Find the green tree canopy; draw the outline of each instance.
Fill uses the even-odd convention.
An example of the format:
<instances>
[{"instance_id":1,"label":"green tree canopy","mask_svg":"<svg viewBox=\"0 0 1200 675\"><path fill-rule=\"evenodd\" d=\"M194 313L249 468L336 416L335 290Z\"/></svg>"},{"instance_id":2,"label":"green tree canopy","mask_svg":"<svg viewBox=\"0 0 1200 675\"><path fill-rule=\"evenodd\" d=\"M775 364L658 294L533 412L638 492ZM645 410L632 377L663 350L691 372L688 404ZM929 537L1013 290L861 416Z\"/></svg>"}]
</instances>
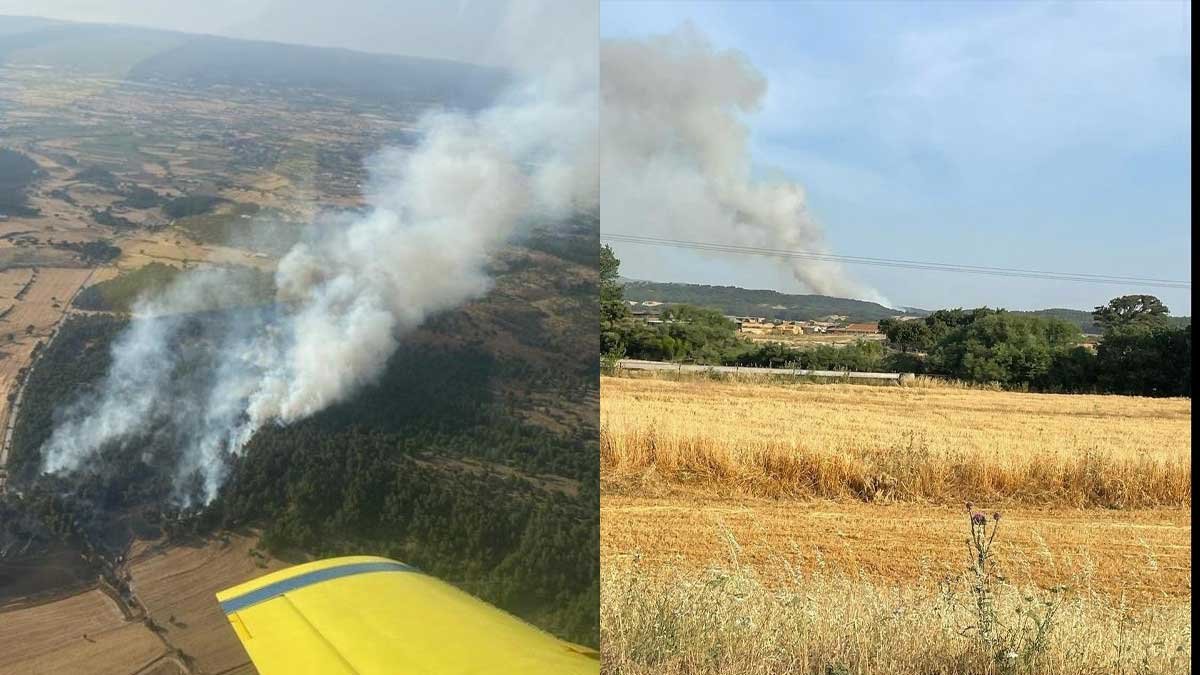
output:
<instances>
[{"instance_id":1,"label":"green tree canopy","mask_svg":"<svg viewBox=\"0 0 1200 675\"><path fill-rule=\"evenodd\" d=\"M929 360L935 371L962 379L980 382L997 382L1009 385L1021 383L1029 384L1043 381L1049 372L1057 354L1074 349L1083 338L1077 326L1058 320L1021 316L1001 311L994 312L989 310L976 319L952 329L930 353Z\"/></svg>"},{"instance_id":2,"label":"green tree canopy","mask_svg":"<svg viewBox=\"0 0 1200 675\"><path fill-rule=\"evenodd\" d=\"M1105 332L1129 329L1151 328L1165 325L1169 309L1155 296L1138 294L1122 296L1111 300L1105 305L1095 307L1093 318L1100 325L1104 327Z\"/></svg>"},{"instance_id":3,"label":"green tree canopy","mask_svg":"<svg viewBox=\"0 0 1200 675\"><path fill-rule=\"evenodd\" d=\"M602 245L600 258L601 348L602 354L619 354L624 348L622 334L629 317L629 313L624 301L622 288L618 282L620 262L608 245Z\"/></svg>"},{"instance_id":4,"label":"green tree canopy","mask_svg":"<svg viewBox=\"0 0 1200 675\"><path fill-rule=\"evenodd\" d=\"M879 328L887 337L889 342L899 347L902 352L917 351L926 351L934 345L934 334L926 322L918 320L908 320L886 319L879 322Z\"/></svg>"}]
</instances>

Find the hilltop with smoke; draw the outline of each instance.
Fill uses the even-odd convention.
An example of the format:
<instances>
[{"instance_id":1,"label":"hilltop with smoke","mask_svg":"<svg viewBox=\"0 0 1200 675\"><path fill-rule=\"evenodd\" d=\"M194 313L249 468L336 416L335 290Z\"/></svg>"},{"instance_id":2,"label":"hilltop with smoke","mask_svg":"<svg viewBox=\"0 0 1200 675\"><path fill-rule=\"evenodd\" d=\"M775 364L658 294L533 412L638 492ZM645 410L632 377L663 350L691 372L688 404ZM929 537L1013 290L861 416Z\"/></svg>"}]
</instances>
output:
<instances>
[{"instance_id":1,"label":"hilltop with smoke","mask_svg":"<svg viewBox=\"0 0 1200 675\"><path fill-rule=\"evenodd\" d=\"M485 294L492 282L485 265L508 241L534 223L553 223L596 208L596 71L583 59L553 59L516 75L515 83L493 106L475 114L436 111L420 120L416 148L386 150L373 157L365 211L323 214L281 259L275 272L276 302L269 307L238 313L233 320L194 322L190 316L238 291L227 271L209 270L182 275L163 292L143 299L134 309L138 319L114 343L111 367L98 386L70 403L41 452L46 473L78 471L107 446L170 433L178 458L176 498L186 503L193 495L184 487L200 475L204 503L215 498L226 474L226 465L264 425L286 425L311 416L376 381L401 338L433 315Z\"/></svg>"},{"instance_id":2,"label":"hilltop with smoke","mask_svg":"<svg viewBox=\"0 0 1200 675\"><path fill-rule=\"evenodd\" d=\"M275 209L225 214L230 238L204 239L206 249L240 250L239 263L185 261L168 274L152 274L154 291L129 304L138 276L126 273L97 285L123 284L119 303L91 303L92 311L69 310L50 341L36 344L33 365L9 400L18 402L0 512L22 514L15 530L0 533L0 602L31 587L61 587L60 580L8 579L7 569L37 570L54 556L85 561L77 576L94 579L142 538L169 545L181 537L249 526L261 532L262 548L323 556L368 552L407 561L571 640L597 644L597 454L598 82L595 7L557 3L517 3L496 31L493 62L509 64L505 87L478 110L428 98L426 89L404 99L398 125L358 126L355 101L329 103L293 88L257 90L241 113L216 124L261 133L276 109L298 109L299 124L282 130L300 137L301 151L239 163L197 160L203 184L221 185L230 200L263 176L297 177L286 222L271 223ZM120 99L163 108L206 105L206 91L180 87L106 90L101 104ZM174 168L223 142L223 129L170 128ZM193 174L159 184L142 176L136 148L105 163L114 174L172 196ZM313 148L307 114L315 109L322 119L347 116L339 140ZM306 190L304 182L330 176L355 191ZM198 230L163 222L163 237L186 239ZM272 150L261 138L249 138L241 150ZM86 148L73 151L82 167L93 161ZM36 147L40 129L22 127ZM145 259L137 243L124 253Z\"/></svg>"},{"instance_id":3,"label":"hilltop with smoke","mask_svg":"<svg viewBox=\"0 0 1200 675\"><path fill-rule=\"evenodd\" d=\"M830 251L822 230L808 211L804 190L795 182L756 180L752 174L752 159L748 147L749 132L741 116L755 111L766 93L767 81L739 52L718 50L695 29L687 25L673 33L641 40L625 39L604 40L601 46L602 90L602 196L605 231L826 254ZM803 286L820 295L855 298L889 305L880 293L854 280L835 262L805 260L791 263L791 273Z\"/></svg>"}]
</instances>

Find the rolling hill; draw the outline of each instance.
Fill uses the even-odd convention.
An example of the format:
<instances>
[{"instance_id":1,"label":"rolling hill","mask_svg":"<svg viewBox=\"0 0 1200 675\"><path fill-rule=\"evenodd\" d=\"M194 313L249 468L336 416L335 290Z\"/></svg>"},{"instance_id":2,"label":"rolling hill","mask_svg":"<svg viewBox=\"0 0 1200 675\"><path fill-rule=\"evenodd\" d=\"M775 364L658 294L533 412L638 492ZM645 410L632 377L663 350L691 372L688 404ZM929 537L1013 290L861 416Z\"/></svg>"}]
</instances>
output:
<instances>
[{"instance_id":1,"label":"rolling hill","mask_svg":"<svg viewBox=\"0 0 1200 675\"><path fill-rule=\"evenodd\" d=\"M665 283L622 279L626 301L655 301L667 304L689 304L718 310L727 315L756 316L786 320L811 320L831 315L847 316L850 322L873 321L896 316L926 316L930 310L908 307L894 310L872 302L818 295L786 294L771 290L746 289L730 286L714 286L678 283ZM1091 310L1050 308L1037 310L1011 310L1017 314L1060 319L1076 325L1086 334L1098 334L1103 331L1093 322ZM1178 325L1190 325L1190 317L1169 317L1170 321Z\"/></svg>"},{"instance_id":2,"label":"rolling hill","mask_svg":"<svg viewBox=\"0 0 1200 675\"><path fill-rule=\"evenodd\" d=\"M233 39L118 25L82 24L0 15L0 65L11 64L47 66L147 83L173 83L200 87L223 86L306 89L382 104L434 103L472 109L487 105L508 81L503 70L445 60L355 52L350 50Z\"/></svg>"},{"instance_id":3,"label":"rolling hill","mask_svg":"<svg viewBox=\"0 0 1200 675\"><path fill-rule=\"evenodd\" d=\"M850 321L874 321L899 315L922 316L928 312L912 308L902 310L892 309L872 302L818 295L786 294L771 290L755 290L729 286L719 286L623 280L626 300L655 301L670 304L690 304L719 310L726 315L757 316L787 320L812 320L831 315L847 316Z\"/></svg>"}]
</instances>

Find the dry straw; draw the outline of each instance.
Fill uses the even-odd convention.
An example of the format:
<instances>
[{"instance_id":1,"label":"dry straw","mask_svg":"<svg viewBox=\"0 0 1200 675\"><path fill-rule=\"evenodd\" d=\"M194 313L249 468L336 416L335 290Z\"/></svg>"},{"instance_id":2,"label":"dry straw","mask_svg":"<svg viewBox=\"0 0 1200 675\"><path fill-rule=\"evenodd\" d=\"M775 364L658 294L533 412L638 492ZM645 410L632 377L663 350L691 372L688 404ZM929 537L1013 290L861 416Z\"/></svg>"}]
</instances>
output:
<instances>
[{"instance_id":1,"label":"dry straw","mask_svg":"<svg viewBox=\"0 0 1200 675\"><path fill-rule=\"evenodd\" d=\"M635 558L604 564L601 585L601 623L604 672L613 675L750 675L884 673L898 675L1123 673L1190 673L1190 606L1184 603L1129 608L1122 600L1087 587L1042 589L1006 583L991 550L999 520L974 513L968 526L971 536L963 574L942 579L939 583L916 587L885 586L821 568L808 575L796 573L788 584L767 586L731 552L729 565L710 569L706 575L652 574Z\"/></svg>"},{"instance_id":2,"label":"dry straw","mask_svg":"<svg viewBox=\"0 0 1200 675\"><path fill-rule=\"evenodd\" d=\"M1191 505L1190 402L1185 399L1153 399L1112 396L1047 395L937 387L903 387L657 380L606 377L602 379L601 424L601 470L608 490L635 491L653 485L684 485L728 496L853 498L870 501L906 500L943 503L959 502L969 495L992 502L1082 507L1127 508Z\"/></svg>"}]
</instances>

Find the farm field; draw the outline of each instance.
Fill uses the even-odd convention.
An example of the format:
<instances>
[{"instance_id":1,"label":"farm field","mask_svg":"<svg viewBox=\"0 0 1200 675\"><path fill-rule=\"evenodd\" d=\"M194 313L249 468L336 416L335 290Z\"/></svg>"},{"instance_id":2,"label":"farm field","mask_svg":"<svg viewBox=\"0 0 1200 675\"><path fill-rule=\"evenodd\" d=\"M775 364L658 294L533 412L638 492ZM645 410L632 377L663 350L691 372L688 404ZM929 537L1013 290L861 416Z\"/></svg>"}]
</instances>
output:
<instances>
[{"instance_id":1,"label":"farm field","mask_svg":"<svg viewBox=\"0 0 1200 675\"><path fill-rule=\"evenodd\" d=\"M150 666L167 652L165 644L140 622L128 621L116 603L100 590L93 590L54 602L0 614L0 673L7 675L74 673L128 675Z\"/></svg>"},{"instance_id":2,"label":"farm field","mask_svg":"<svg viewBox=\"0 0 1200 675\"><path fill-rule=\"evenodd\" d=\"M882 583L913 584L935 582L963 567L965 528L962 507L916 506L905 504L876 505L853 502L746 499L724 500L684 495L653 498L604 495L601 500L602 518L601 554L607 559L639 557L648 575L666 569L699 571L737 561L754 569L760 580L769 585L787 584L799 573L808 574L822 569ZM1128 511L1105 511L1022 507L1004 510L998 550L1008 560L1008 576L1015 582L1044 586L1069 585L1116 597L1123 595L1131 606L1190 599L1190 512L1187 508Z\"/></svg>"},{"instance_id":3,"label":"farm field","mask_svg":"<svg viewBox=\"0 0 1200 675\"><path fill-rule=\"evenodd\" d=\"M153 622L162 629L163 638L182 653L196 672L211 673L255 672L244 649L236 637L219 605L215 601L215 594L219 591L288 566L263 554L251 555L257 537L230 534L226 537L160 549L137 542L127 564L132 591Z\"/></svg>"},{"instance_id":4,"label":"farm field","mask_svg":"<svg viewBox=\"0 0 1200 675\"><path fill-rule=\"evenodd\" d=\"M8 396L16 392L21 371L30 364L35 345L50 336L65 314L72 298L89 280L94 270L75 268L18 268L0 271L0 391L4 396L0 401L0 418L7 429L12 405ZM0 440L0 473L7 463L7 439ZM0 477L0 489L4 481ZM0 437L8 432L2 431Z\"/></svg>"},{"instance_id":5,"label":"farm field","mask_svg":"<svg viewBox=\"0 0 1200 675\"><path fill-rule=\"evenodd\" d=\"M741 334L750 341L758 344L778 343L798 347L809 347L821 345L827 345L841 347L855 344L861 341L884 341L886 336L879 334L851 335L820 333L814 333L795 335L784 333L775 332L763 335L749 334Z\"/></svg>"},{"instance_id":6,"label":"farm field","mask_svg":"<svg viewBox=\"0 0 1200 675\"><path fill-rule=\"evenodd\" d=\"M1191 505L1190 401L1186 399L1149 399L1133 397L1028 394L934 386L901 387L829 384L776 385L763 383L605 377L601 385L601 477L609 491L636 494L672 486L684 486L721 496L819 497L960 504L967 499L990 503L1119 508Z\"/></svg>"},{"instance_id":7,"label":"farm field","mask_svg":"<svg viewBox=\"0 0 1200 675\"><path fill-rule=\"evenodd\" d=\"M12 299L12 310L5 315L0 323L0 340L5 340L9 334L24 338L30 325L34 328L29 335L45 339L58 324L76 292L88 281L91 269L38 268L31 277L32 281L20 299Z\"/></svg>"},{"instance_id":8,"label":"farm field","mask_svg":"<svg viewBox=\"0 0 1200 675\"><path fill-rule=\"evenodd\" d=\"M129 618L112 598L97 588L35 605L0 611L0 675L41 673L52 674L72 673L137 675L191 673L252 674L256 671L215 600L216 592L289 565L253 549L257 536L231 533L226 536L163 547L155 542L135 541L120 573L127 574L134 599Z\"/></svg>"},{"instance_id":9,"label":"farm field","mask_svg":"<svg viewBox=\"0 0 1200 675\"><path fill-rule=\"evenodd\" d=\"M917 387L774 383L659 377L601 379L601 495L602 627L606 673L727 673L1188 672L1190 665L1190 400L1105 396L1057 396L930 386ZM1014 661L997 664L970 637L980 621L974 606L965 501L988 513L1001 512L994 550L1000 574L994 609Z\"/></svg>"}]
</instances>

